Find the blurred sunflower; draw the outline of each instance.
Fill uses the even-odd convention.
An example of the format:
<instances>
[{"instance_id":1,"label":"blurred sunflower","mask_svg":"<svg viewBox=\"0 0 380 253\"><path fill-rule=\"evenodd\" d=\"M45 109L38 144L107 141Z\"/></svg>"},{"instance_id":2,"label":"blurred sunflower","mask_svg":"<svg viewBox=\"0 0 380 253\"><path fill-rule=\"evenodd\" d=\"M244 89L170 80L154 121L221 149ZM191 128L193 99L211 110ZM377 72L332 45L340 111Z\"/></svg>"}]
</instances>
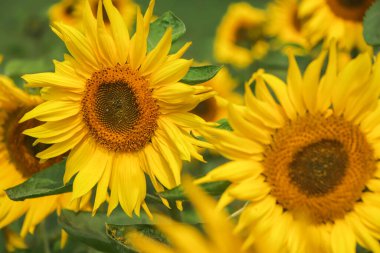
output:
<instances>
[{"instance_id":1,"label":"blurred sunflower","mask_svg":"<svg viewBox=\"0 0 380 253\"><path fill-rule=\"evenodd\" d=\"M294 43L300 45L306 49L310 49L310 44L305 36L302 31L302 22L298 15L299 9L299 0L277 0L273 2L268 4L268 20L265 26L265 33L278 39L283 43Z\"/></svg>"},{"instance_id":2,"label":"blurred sunflower","mask_svg":"<svg viewBox=\"0 0 380 253\"><path fill-rule=\"evenodd\" d=\"M27 247L27 245L25 243L23 238L18 234L11 230L11 229L7 227L3 229L5 236L5 247L8 252L13 252L17 250L18 249L26 249Z\"/></svg>"},{"instance_id":3,"label":"blurred sunflower","mask_svg":"<svg viewBox=\"0 0 380 253\"><path fill-rule=\"evenodd\" d=\"M196 210L203 224L204 234L199 231L191 225L183 224L172 220L163 216L157 216L157 227L162 231L169 241L172 247L144 236L136 232L127 234L127 241L133 245L139 252L146 253L162 252L163 253L173 253L177 252L186 253L191 253L195 252L204 253L221 253L242 252L250 253L251 249L244 250L243 242L241 238L233 232L234 226L227 214L221 210L216 210L216 204L215 200L208 196L197 187L191 183L185 181L184 187L186 194Z\"/></svg>"},{"instance_id":4,"label":"blurred sunflower","mask_svg":"<svg viewBox=\"0 0 380 253\"><path fill-rule=\"evenodd\" d=\"M177 53L168 55L171 46L172 28L167 30L153 51L147 52L147 40L154 2L151 2L144 16L138 10L136 31L130 40L129 32L121 15L110 0L104 0L104 6L110 21L110 30L104 27L102 8L98 9L97 20L93 15L89 4L85 5L83 25L83 32L63 24L55 24L54 30L65 43L71 54L62 62L55 62L56 73L42 73L23 76L31 87L43 87L43 98L48 100L24 115L21 122L33 118L48 122L40 126L24 131L27 135L38 138L39 142L53 145L36 155L43 160L55 157L71 150L67 160L64 180L65 184L76 174L73 186L73 199L79 198L89 192L97 185L93 212L106 200L108 187L110 190L108 215L120 204L127 215L132 215L133 211L139 216L141 206L150 215L149 210L144 200L146 195L146 181L144 172L149 175L156 190L161 191L165 188L172 188L180 184L182 160L188 161L193 157L203 161L202 157L197 151L197 147L211 147L205 142L199 141L190 134L192 129L201 129L211 124L188 112L200 102L213 96L211 88L200 86L189 86L179 82L188 71L193 60L180 59L191 43L187 43Z\"/></svg>"},{"instance_id":5,"label":"blurred sunflower","mask_svg":"<svg viewBox=\"0 0 380 253\"><path fill-rule=\"evenodd\" d=\"M301 0L299 12L300 17L305 20L304 29L305 35L310 39L312 44L316 44L322 40L328 42L333 38L337 38L339 48L346 50L358 49L361 51L367 51L370 47L365 43L363 35L363 18L366 11L375 0Z\"/></svg>"},{"instance_id":6,"label":"blurred sunflower","mask_svg":"<svg viewBox=\"0 0 380 253\"><path fill-rule=\"evenodd\" d=\"M61 208L72 209L77 209L79 202L71 203L71 193L49 196L21 201L12 201L6 195L4 190L22 183L36 173L44 169L61 160L61 158L50 159L41 165L39 159L35 158L35 154L41 150L41 145L33 143L34 139L22 134L25 129L36 126L40 123L34 119L21 124L17 123L26 112L43 101L40 97L29 95L16 87L10 79L4 76L0 76L0 146L1 165L0 174L0 228L5 227L26 213L21 232L21 236L25 237L28 232L33 233L35 226L55 210L59 212Z\"/></svg>"},{"instance_id":7,"label":"blurred sunflower","mask_svg":"<svg viewBox=\"0 0 380 253\"><path fill-rule=\"evenodd\" d=\"M228 63L240 68L244 68L250 64L256 59L260 59L267 53L269 46L264 38L263 29L266 19L266 15L264 11L253 7L249 4L244 2L230 4L220 24L217 29L214 45L214 56L219 62Z\"/></svg>"},{"instance_id":8,"label":"blurred sunflower","mask_svg":"<svg viewBox=\"0 0 380 253\"><path fill-rule=\"evenodd\" d=\"M308 66L302 77L294 57L290 57L287 84L276 77L261 70L254 74L246 86L245 100L246 106L231 105L229 109L229 120L234 132L214 129L204 136L223 154L234 161L227 163L212 171L197 182L228 180L232 182L221 198L219 205L223 207L235 199L251 201L241 215L237 230L245 230L265 245L276 245L278 251L293 252L307 252L310 248L318 252L355 252L356 242L374 252L380 252L379 236L380 232L379 207L380 193L380 172L378 160L380 156L380 85L380 55L372 66L370 54L362 54L348 63L341 71L337 71L337 61L336 44L330 48L328 65L324 76L320 76L326 53L324 52ZM268 87L272 90L278 100L274 99ZM255 83L254 91L250 86Z\"/></svg>"},{"instance_id":9,"label":"blurred sunflower","mask_svg":"<svg viewBox=\"0 0 380 253\"><path fill-rule=\"evenodd\" d=\"M85 0L62 0L50 7L49 12L49 16L52 23L57 22L62 22L68 25L79 26L81 23L84 10ZM137 5L131 0L112 0L114 6L118 9L126 23L127 27L130 28L133 26L136 14ZM88 0L94 15L97 13L98 5L100 1L98 0ZM109 18L104 11L104 21L106 25L109 25Z\"/></svg>"},{"instance_id":10,"label":"blurred sunflower","mask_svg":"<svg viewBox=\"0 0 380 253\"><path fill-rule=\"evenodd\" d=\"M217 95L208 99L203 101L196 106L191 112L201 117L207 121L216 121L225 118L227 115L227 104L230 102L238 104L242 104L243 100L242 96L238 92L234 91L238 85L237 81L232 77L227 68L222 68L215 77L208 81L199 85L213 88L212 89L217 93Z\"/></svg>"}]
</instances>

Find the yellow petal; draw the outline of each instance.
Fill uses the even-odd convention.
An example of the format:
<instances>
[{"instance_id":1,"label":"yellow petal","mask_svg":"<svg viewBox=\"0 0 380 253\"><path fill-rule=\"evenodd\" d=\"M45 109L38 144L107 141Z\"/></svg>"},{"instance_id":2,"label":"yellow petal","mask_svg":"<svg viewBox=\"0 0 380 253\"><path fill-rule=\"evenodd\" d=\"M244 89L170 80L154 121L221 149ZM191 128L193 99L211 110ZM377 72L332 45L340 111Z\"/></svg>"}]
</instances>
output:
<instances>
[{"instance_id":1,"label":"yellow petal","mask_svg":"<svg viewBox=\"0 0 380 253\"><path fill-rule=\"evenodd\" d=\"M80 103L74 103L70 101L47 101L37 106L32 110L28 112L20 119L20 123L30 119L35 118L41 121L56 121L60 120L79 114L81 107Z\"/></svg>"},{"instance_id":2,"label":"yellow petal","mask_svg":"<svg viewBox=\"0 0 380 253\"><path fill-rule=\"evenodd\" d=\"M109 159L108 156L109 156L108 152L103 151L101 147L97 147L92 154L86 154L87 158L87 163L83 164L84 166L80 168L78 174L77 174L73 183L73 191L72 198L75 199L83 196L89 192L99 181L104 171L106 166Z\"/></svg>"},{"instance_id":3,"label":"yellow petal","mask_svg":"<svg viewBox=\"0 0 380 253\"><path fill-rule=\"evenodd\" d=\"M140 69L140 73L144 76L145 76L153 72L162 65L165 61L169 52L171 46L172 36L172 27L168 28L163 36L157 45L147 56L144 60L142 64Z\"/></svg>"},{"instance_id":4,"label":"yellow petal","mask_svg":"<svg viewBox=\"0 0 380 253\"><path fill-rule=\"evenodd\" d=\"M128 57L129 47L129 33L124 20L120 13L119 12L112 4L111 0L105 0L104 3L105 8L111 24L111 29L117 51L118 63L122 64L126 63Z\"/></svg>"},{"instance_id":5,"label":"yellow petal","mask_svg":"<svg viewBox=\"0 0 380 253\"><path fill-rule=\"evenodd\" d=\"M179 80L185 76L189 69L192 63L192 60L179 59L177 60L168 62L151 75L150 82L151 80L151 84L156 86L174 83L178 82Z\"/></svg>"}]
</instances>

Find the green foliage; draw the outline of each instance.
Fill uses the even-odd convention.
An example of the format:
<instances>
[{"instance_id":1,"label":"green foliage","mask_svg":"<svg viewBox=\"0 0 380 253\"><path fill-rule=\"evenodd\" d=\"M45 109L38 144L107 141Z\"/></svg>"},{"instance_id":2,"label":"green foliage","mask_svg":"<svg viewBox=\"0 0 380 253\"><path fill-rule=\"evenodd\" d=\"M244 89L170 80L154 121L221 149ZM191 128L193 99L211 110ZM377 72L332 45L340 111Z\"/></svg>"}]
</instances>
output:
<instances>
[{"instance_id":1,"label":"green foliage","mask_svg":"<svg viewBox=\"0 0 380 253\"><path fill-rule=\"evenodd\" d=\"M107 235L119 253L130 253L137 252L133 248L128 241L128 232L135 231L145 235L146 236L161 242L168 243L165 237L155 226L147 224L125 225L106 224L106 231Z\"/></svg>"},{"instance_id":2,"label":"green foliage","mask_svg":"<svg viewBox=\"0 0 380 253\"><path fill-rule=\"evenodd\" d=\"M213 182L201 184L199 186L208 194L212 196L218 196L222 194L230 184L230 182L226 181L219 181L217 182ZM169 200L187 200L187 196L186 198L182 185L178 186L173 189L169 190L159 193L160 196L165 198Z\"/></svg>"},{"instance_id":3,"label":"green foliage","mask_svg":"<svg viewBox=\"0 0 380 253\"><path fill-rule=\"evenodd\" d=\"M53 195L72 191L72 181L65 185L63 183L63 178L65 167L65 161L55 164L48 168L35 174L30 178L23 183L14 187L7 189L6 192L9 198L16 201L21 201L29 198L33 198L50 195Z\"/></svg>"},{"instance_id":4,"label":"green foliage","mask_svg":"<svg viewBox=\"0 0 380 253\"><path fill-rule=\"evenodd\" d=\"M363 32L364 38L368 44L374 47L375 51L379 51L380 47L380 28L379 30L380 24L380 1L375 1L375 2L367 11L363 20L363 25L364 27Z\"/></svg>"},{"instance_id":5,"label":"green foliage","mask_svg":"<svg viewBox=\"0 0 380 253\"><path fill-rule=\"evenodd\" d=\"M62 227L69 235L93 248L106 252L119 252L114 242L110 239L106 232L106 224L115 224L127 226L134 226L140 224L148 225L153 222L144 214L141 214L140 217L128 217L122 210L116 209L109 218L105 213L98 212L94 217L88 212L81 212L77 213L68 210L64 210L59 218L59 222Z\"/></svg>"},{"instance_id":6,"label":"green foliage","mask_svg":"<svg viewBox=\"0 0 380 253\"><path fill-rule=\"evenodd\" d=\"M220 125L215 128L222 129L226 130L231 131L233 130L229 123L227 119L222 119L216 122Z\"/></svg>"},{"instance_id":7,"label":"green foliage","mask_svg":"<svg viewBox=\"0 0 380 253\"><path fill-rule=\"evenodd\" d=\"M171 12L169 11L162 15L155 21L150 25L150 30L148 38L148 51L150 51L155 47L162 37L167 29L167 28L172 27L173 31L172 32L172 41L174 42L180 38L181 36L185 34L186 30L185 24L176 16Z\"/></svg>"},{"instance_id":8,"label":"green foliage","mask_svg":"<svg viewBox=\"0 0 380 253\"><path fill-rule=\"evenodd\" d=\"M222 66L206 65L208 66L192 67L191 67L186 75L181 81L181 82L188 84L194 85L195 84L203 83L211 79L221 70Z\"/></svg>"}]
</instances>

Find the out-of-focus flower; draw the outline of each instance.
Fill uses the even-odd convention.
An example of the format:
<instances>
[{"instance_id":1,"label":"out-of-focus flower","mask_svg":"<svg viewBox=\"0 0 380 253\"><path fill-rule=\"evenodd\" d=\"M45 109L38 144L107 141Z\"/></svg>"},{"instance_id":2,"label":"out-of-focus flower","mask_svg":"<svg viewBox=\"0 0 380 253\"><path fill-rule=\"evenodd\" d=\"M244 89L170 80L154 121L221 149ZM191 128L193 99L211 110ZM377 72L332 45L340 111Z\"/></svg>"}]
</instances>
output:
<instances>
[{"instance_id":1,"label":"out-of-focus flower","mask_svg":"<svg viewBox=\"0 0 380 253\"><path fill-rule=\"evenodd\" d=\"M238 85L237 81L232 77L227 68L222 68L215 77L208 81L199 85L210 87L217 92L217 95L213 97L203 101L196 106L191 112L201 117L207 121L216 121L225 118L227 115L227 104L230 102L238 104L242 104L243 100L242 95L235 91Z\"/></svg>"},{"instance_id":2,"label":"out-of-focus flower","mask_svg":"<svg viewBox=\"0 0 380 253\"><path fill-rule=\"evenodd\" d=\"M253 252L252 249L244 249L243 244L243 240L238 235L234 233L234 225L228 216L221 210L216 210L216 203L212 198L208 196L197 187L188 182L184 184L187 196L194 206L201 219L204 223L203 227L205 232L205 235L191 225L179 223L162 216L157 216L157 226L167 238L172 247L144 236L135 232L133 232L127 235L127 241L142 253L152 253L156 252L169 253L192 253L196 252L203 253L228 253L235 252L240 253L247 252L245 253Z\"/></svg>"},{"instance_id":3,"label":"out-of-focus flower","mask_svg":"<svg viewBox=\"0 0 380 253\"><path fill-rule=\"evenodd\" d=\"M361 51L367 51L370 47L365 43L363 35L363 18L366 11L375 0L361 0L357 1L343 0L302 0L300 4L299 15L305 22L303 31L308 38L310 38L312 44L315 44L323 40L328 43L332 38L336 38L338 41L338 47L345 50L359 49Z\"/></svg>"},{"instance_id":4,"label":"out-of-focus flower","mask_svg":"<svg viewBox=\"0 0 380 253\"><path fill-rule=\"evenodd\" d=\"M256 59L260 59L267 53L269 46L263 36L263 29L266 19L266 15L264 11L253 7L249 4L244 2L230 4L226 13L217 29L214 45L214 54L216 59L220 62L225 63L229 63L239 68L243 68L249 65Z\"/></svg>"},{"instance_id":5,"label":"out-of-focus flower","mask_svg":"<svg viewBox=\"0 0 380 253\"><path fill-rule=\"evenodd\" d=\"M17 249L26 249L27 247L26 243L25 243L23 238L18 234L11 230L11 229L7 227L3 229L5 236L6 243L5 247L8 252L13 252Z\"/></svg>"},{"instance_id":6,"label":"out-of-focus flower","mask_svg":"<svg viewBox=\"0 0 380 253\"><path fill-rule=\"evenodd\" d=\"M22 183L36 173L48 167L61 160L61 158L55 158L42 163L34 156L44 147L34 142L34 139L23 134L23 130L39 125L38 120L32 120L19 124L18 123L24 113L42 102L41 97L30 95L17 88L10 79L4 76L0 76L0 154L1 158L0 163L0 220L0 228L5 227L26 213L21 232L23 238L28 232L33 233L36 226L51 213L55 211L59 213L62 208L71 209L76 209L80 208L80 200L71 202L71 193L41 197L41 198L28 199L24 201L13 201L8 198L4 190ZM88 199L83 201L82 207L87 203Z\"/></svg>"},{"instance_id":7,"label":"out-of-focus flower","mask_svg":"<svg viewBox=\"0 0 380 253\"><path fill-rule=\"evenodd\" d=\"M269 4L268 9L268 19L267 23L265 27L265 33L271 36L275 37L282 43L293 43L298 45L306 49L306 50L310 49L311 45L302 31L303 24L298 14L299 10L299 0L277 0Z\"/></svg>"},{"instance_id":8,"label":"out-of-focus flower","mask_svg":"<svg viewBox=\"0 0 380 253\"><path fill-rule=\"evenodd\" d=\"M49 11L49 15L51 22L62 22L66 24L80 27L82 21L85 3L87 1L89 1L91 9L95 16L98 10L98 4L102 2L98 0L62 0L50 7ZM112 0L114 6L118 9L122 16L128 28L130 28L133 26L136 15L137 4L134 3L133 0ZM104 21L107 26L110 21L104 10L103 9L104 17Z\"/></svg>"}]
</instances>

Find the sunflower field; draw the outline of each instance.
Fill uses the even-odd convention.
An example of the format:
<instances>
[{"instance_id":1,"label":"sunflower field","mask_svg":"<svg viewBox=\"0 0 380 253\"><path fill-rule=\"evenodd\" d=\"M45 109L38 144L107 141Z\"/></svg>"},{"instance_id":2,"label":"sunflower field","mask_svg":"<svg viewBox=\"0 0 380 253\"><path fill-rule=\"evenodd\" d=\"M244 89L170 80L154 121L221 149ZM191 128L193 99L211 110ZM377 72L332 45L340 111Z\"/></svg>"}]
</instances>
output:
<instances>
[{"instance_id":1,"label":"sunflower field","mask_svg":"<svg viewBox=\"0 0 380 253\"><path fill-rule=\"evenodd\" d=\"M240 1L218 0L201 1L151 0L52 0L24 1L0 0L0 252L49 253L67 252L165 253L380 253L380 53L380 0L260 0Z\"/></svg>"}]
</instances>

